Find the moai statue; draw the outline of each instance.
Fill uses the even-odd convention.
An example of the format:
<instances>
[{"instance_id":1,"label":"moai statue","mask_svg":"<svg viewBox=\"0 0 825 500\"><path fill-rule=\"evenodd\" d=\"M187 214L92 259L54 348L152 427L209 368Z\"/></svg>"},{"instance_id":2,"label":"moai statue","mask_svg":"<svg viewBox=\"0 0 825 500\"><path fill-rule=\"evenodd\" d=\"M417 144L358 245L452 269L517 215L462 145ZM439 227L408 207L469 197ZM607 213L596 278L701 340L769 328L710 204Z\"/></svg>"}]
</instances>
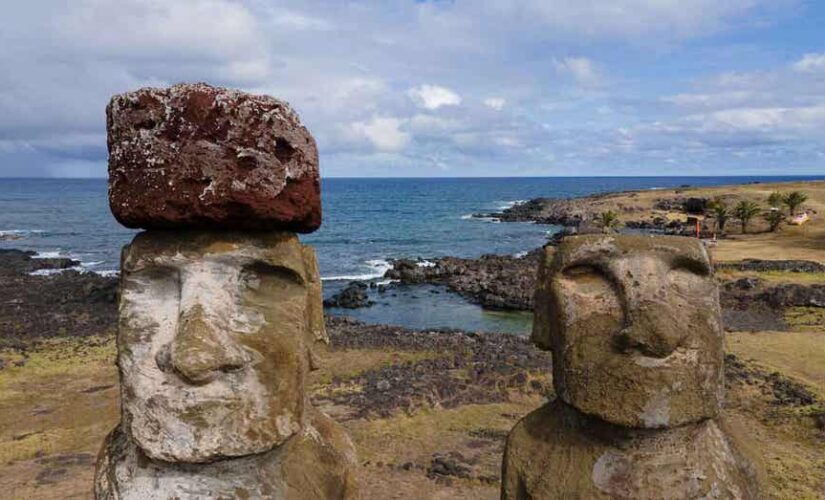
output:
<instances>
[{"instance_id":1,"label":"moai statue","mask_svg":"<svg viewBox=\"0 0 825 500\"><path fill-rule=\"evenodd\" d=\"M508 436L503 465L502 499L613 498L758 498L756 472L721 417L720 406L723 396L723 340L718 293L707 253L699 240L680 237L586 235L565 238L554 254L542 262L537 287L532 342L553 352L553 381L558 398L524 417Z\"/></svg>"},{"instance_id":2,"label":"moai statue","mask_svg":"<svg viewBox=\"0 0 825 500\"><path fill-rule=\"evenodd\" d=\"M197 84L138 91L114 97L107 110L110 157L110 204L115 217L129 227L148 228L123 249L117 344L121 389L122 420L105 441L96 466L95 495L98 499L180 499L199 498L351 499L357 497L355 448L342 428L310 404L306 391L307 373L314 368L313 348L328 341L324 327L320 277L313 249L301 244L293 231L311 232L321 223L317 154L314 141L287 105L271 98Z\"/></svg>"}]
</instances>

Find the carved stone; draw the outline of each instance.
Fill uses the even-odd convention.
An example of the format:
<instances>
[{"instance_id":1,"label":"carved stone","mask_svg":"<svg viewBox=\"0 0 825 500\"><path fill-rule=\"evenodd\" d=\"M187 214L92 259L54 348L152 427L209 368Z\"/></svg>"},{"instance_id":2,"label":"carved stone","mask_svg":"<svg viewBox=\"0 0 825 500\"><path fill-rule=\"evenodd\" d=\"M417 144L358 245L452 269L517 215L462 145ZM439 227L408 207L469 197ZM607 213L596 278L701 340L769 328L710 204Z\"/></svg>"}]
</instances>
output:
<instances>
[{"instance_id":1,"label":"carved stone","mask_svg":"<svg viewBox=\"0 0 825 500\"><path fill-rule=\"evenodd\" d=\"M340 427L309 404L305 389L307 372L311 369L313 346L327 340L324 328L318 268L313 250L300 244L295 234L192 231L141 232L123 251L118 331L118 363L121 381L122 421L108 439L99 458L95 489L97 498L286 498L290 499L355 498L355 462L354 446Z\"/></svg>"},{"instance_id":2,"label":"carved stone","mask_svg":"<svg viewBox=\"0 0 825 500\"><path fill-rule=\"evenodd\" d=\"M168 88L145 88L113 97L107 109L107 125L109 156L109 197L111 210L118 221L127 227L148 229L180 228L278 230L309 232L316 230L321 222L321 207L318 156L315 141L288 104L268 96L253 95L231 89L219 88L200 83L178 85Z\"/></svg>"},{"instance_id":3,"label":"carved stone","mask_svg":"<svg viewBox=\"0 0 825 500\"><path fill-rule=\"evenodd\" d=\"M756 494L756 473L720 417L720 406L723 396L723 340L718 293L707 253L699 240L679 237L585 235L565 238L553 255L544 259L539 272L532 339L538 346L553 351L553 380L558 398L520 420L508 437L503 466L502 498L510 499L599 498L755 498Z\"/></svg>"}]
</instances>

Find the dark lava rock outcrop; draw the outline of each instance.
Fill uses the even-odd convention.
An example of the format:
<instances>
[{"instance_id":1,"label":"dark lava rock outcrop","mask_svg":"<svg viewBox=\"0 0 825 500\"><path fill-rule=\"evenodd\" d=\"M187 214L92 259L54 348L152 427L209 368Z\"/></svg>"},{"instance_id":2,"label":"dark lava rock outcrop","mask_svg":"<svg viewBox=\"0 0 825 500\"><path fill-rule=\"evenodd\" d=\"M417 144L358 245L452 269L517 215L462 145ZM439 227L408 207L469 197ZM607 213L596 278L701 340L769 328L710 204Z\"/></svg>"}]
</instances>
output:
<instances>
[{"instance_id":1,"label":"dark lava rock outcrop","mask_svg":"<svg viewBox=\"0 0 825 500\"><path fill-rule=\"evenodd\" d=\"M117 279L98 275L70 270L47 276L29 275L34 271L46 269L66 269L79 265L77 261L65 258L45 259L33 259L34 252L14 250L0 250L0 347L11 347L24 348L33 340L55 337L79 337L111 333L114 328L116 313Z\"/></svg>"},{"instance_id":2,"label":"dark lava rock outcrop","mask_svg":"<svg viewBox=\"0 0 825 500\"><path fill-rule=\"evenodd\" d=\"M353 408L352 418L374 415L387 417L397 411L411 412L422 407L454 408L466 404L498 402L507 401L513 393L534 393L546 394L550 389L546 375L551 365L550 354L532 348L526 338L508 334L488 333L481 334L451 329L413 330L395 326L366 324L349 318L327 317L326 324L332 348L336 350L361 349L386 349L392 351L428 352L430 356L420 360L391 365L365 372L347 380L333 379L332 386L339 389L318 397ZM357 391L346 391L347 387L358 386Z\"/></svg>"},{"instance_id":3,"label":"dark lava rock outcrop","mask_svg":"<svg viewBox=\"0 0 825 500\"><path fill-rule=\"evenodd\" d=\"M367 292L368 286L366 283L359 281L349 283L344 289L322 302L325 308L340 308L353 309L372 306L375 302L370 300Z\"/></svg>"},{"instance_id":4,"label":"dark lava rock outcrop","mask_svg":"<svg viewBox=\"0 0 825 500\"><path fill-rule=\"evenodd\" d=\"M317 148L314 139L288 104L273 98L198 83L176 85L169 88L145 88L113 97L107 109L110 189L110 207L117 220L128 228L178 228L281 230L312 232L321 225L321 205Z\"/></svg>"},{"instance_id":5,"label":"dark lava rock outcrop","mask_svg":"<svg viewBox=\"0 0 825 500\"><path fill-rule=\"evenodd\" d=\"M716 267L720 269L734 269L740 271L763 272L775 271L788 272L799 272L804 273L825 272L825 265L821 264L817 262L801 260L773 260L745 259L739 262L723 263L717 263Z\"/></svg>"},{"instance_id":6,"label":"dark lava rock outcrop","mask_svg":"<svg viewBox=\"0 0 825 500\"><path fill-rule=\"evenodd\" d=\"M80 265L80 262L69 258L60 257L54 258L36 258L37 253L32 251L26 251L14 249L0 249L0 275L12 275L36 272L36 271L53 269L57 270L62 269L68 269Z\"/></svg>"},{"instance_id":7,"label":"dark lava rock outcrop","mask_svg":"<svg viewBox=\"0 0 825 500\"><path fill-rule=\"evenodd\" d=\"M524 256L485 255L477 259L468 259L452 257L445 257L428 260L429 264L407 259L393 261L393 268L386 272L385 277L399 280L403 283L412 284L427 283L444 285L474 303L493 309L531 310L533 306L533 294L537 269L542 249L537 249Z\"/></svg>"}]
</instances>

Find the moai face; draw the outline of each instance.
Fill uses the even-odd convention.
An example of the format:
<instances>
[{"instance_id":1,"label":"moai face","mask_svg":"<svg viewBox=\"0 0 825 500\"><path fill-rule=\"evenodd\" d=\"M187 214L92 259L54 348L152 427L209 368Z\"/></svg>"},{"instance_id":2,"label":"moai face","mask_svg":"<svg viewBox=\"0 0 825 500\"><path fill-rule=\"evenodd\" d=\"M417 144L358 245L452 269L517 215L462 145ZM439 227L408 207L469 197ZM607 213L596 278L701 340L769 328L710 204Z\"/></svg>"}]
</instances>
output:
<instances>
[{"instance_id":1,"label":"moai face","mask_svg":"<svg viewBox=\"0 0 825 500\"><path fill-rule=\"evenodd\" d=\"M249 234L184 231L160 232L140 233L122 254L122 294L119 313L118 358L122 387L123 420L138 446L151 458L173 462L200 462L267 451L285 441L302 427L305 401L305 376L311 364L309 357L313 342L325 340L319 276L312 249L301 246L296 237L286 233Z\"/></svg>"},{"instance_id":2,"label":"moai face","mask_svg":"<svg viewBox=\"0 0 825 500\"><path fill-rule=\"evenodd\" d=\"M536 316L533 333L534 342L553 351L554 383L558 395L566 402L583 412L621 426L651 428L674 426L717 415L722 393L723 338L717 289L706 251L698 240L679 237L617 236L589 235L565 238L552 260L543 264L536 293Z\"/></svg>"}]
</instances>

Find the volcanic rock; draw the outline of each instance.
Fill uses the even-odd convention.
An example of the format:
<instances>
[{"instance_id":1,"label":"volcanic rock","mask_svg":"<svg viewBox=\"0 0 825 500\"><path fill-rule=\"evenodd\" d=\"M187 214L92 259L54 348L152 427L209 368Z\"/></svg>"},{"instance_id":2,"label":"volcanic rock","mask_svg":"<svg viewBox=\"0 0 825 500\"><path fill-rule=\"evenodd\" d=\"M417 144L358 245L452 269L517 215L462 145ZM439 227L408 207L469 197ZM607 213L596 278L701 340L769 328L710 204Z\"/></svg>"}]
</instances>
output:
<instances>
[{"instance_id":1,"label":"volcanic rock","mask_svg":"<svg viewBox=\"0 0 825 500\"><path fill-rule=\"evenodd\" d=\"M365 283L358 281L350 283L342 290L323 302L324 307L353 309L372 306L374 302L370 300L366 290L368 287Z\"/></svg>"},{"instance_id":2,"label":"volcanic rock","mask_svg":"<svg viewBox=\"0 0 825 500\"><path fill-rule=\"evenodd\" d=\"M182 228L285 230L308 233L317 229L321 222L321 210L318 157L315 141L288 104L273 98L198 83L176 85L169 88L145 88L113 97L107 108L107 125L109 156L109 202L115 218L126 227L151 229Z\"/></svg>"}]
</instances>

